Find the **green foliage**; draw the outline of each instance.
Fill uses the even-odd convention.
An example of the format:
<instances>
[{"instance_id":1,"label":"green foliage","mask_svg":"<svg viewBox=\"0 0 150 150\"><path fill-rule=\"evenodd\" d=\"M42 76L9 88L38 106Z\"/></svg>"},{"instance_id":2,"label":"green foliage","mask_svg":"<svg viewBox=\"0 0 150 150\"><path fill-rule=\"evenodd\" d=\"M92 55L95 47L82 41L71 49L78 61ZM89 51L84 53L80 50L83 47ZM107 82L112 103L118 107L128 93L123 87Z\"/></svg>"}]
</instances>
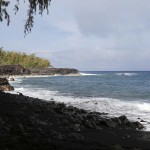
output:
<instances>
[{"instance_id":1,"label":"green foliage","mask_svg":"<svg viewBox=\"0 0 150 150\"><path fill-rule=\"evenodd\" d=\"M12 51L11 52L5 51L4 52L3 48L0 48L0 65L5 65L12 64L10 65L19 64L26 68L43 68L50 67L51 65L49 61L50 60L45 59L35 56L35 54L32 54L28 55L25 53L20 53Z\"/></svg>"},{"instance_id":2,"label":"green foliage","mask_svg":"<svg viewBox=\"0 0 150 150\"><path fill-rule=\"evenodd\" d=\"M27 18L25 23L24 30L25 35L30 32L31 32L32 26L33 28L34 20L34 14L35 16L37 11L40 15L42 15L44 10L46 10L48 14L48 8L50 4L51 0L24 0L24 2L28 1L29 5L27 12ZM11 0L0 0L0 21L6 20L7 21L7 25L9 25L10 21L10 15L7 10L9 7L10 2L11 4ZM14 4L14 7L15 15L19 9L19 2L22 0L15 0L16 2L16 4Z\"/></svg>"}]
</instances>

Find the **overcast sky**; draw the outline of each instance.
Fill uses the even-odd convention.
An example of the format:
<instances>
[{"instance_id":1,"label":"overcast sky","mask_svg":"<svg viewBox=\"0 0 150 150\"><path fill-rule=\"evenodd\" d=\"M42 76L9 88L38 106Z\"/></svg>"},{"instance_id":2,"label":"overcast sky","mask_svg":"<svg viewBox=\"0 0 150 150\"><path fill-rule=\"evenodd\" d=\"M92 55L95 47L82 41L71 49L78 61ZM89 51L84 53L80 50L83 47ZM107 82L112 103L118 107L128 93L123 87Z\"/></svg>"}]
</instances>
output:
<instances>
[{"instance_id":1,"label":"overcast sky","mask_svg":"<svg viewBox=\"0 0 150 150\"><path fill-rule=\"evenodd\" d=\"M16 16L11 14L11 22L9 27L6 26L6 22L0 23L0 46L7 50L12 50L29 53L35 53L39 56L49 59L54 67L67 67L76 68L80 70L101 70L99 71L128 70L132 71L139 70L139 71L146 70L150 70L150 0L52 0L50 8L50 14L42 17L37 15L35 19L35 24L31 34L24 38L24 23L26 12L26 6L21 4L20 5L20 10ZM15 12L9 11L13 14Z\"/></svg>"}]
</instances>

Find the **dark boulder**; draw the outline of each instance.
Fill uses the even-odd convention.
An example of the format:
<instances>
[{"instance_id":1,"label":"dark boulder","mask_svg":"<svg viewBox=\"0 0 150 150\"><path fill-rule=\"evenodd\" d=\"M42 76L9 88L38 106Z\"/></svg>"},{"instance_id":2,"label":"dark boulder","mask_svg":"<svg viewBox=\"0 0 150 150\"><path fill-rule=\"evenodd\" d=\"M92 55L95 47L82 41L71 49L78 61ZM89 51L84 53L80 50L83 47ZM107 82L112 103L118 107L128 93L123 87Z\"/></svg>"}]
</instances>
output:
<instances>
[{"instance_id":1,"label":"dark boulder","mask_svg":"<svg viewBox=\"0 0 150 150\"><path fill-rule=\"evenodd\" d=\"M128 118L124 115L122 116L121 116L117 118L118 117L112 118L113 122L117 123L116 124L116 126L121 127L129 128L130 129L139 129L140 130L144 128L144 126L139 122L133 122L128 120Z\"/></svg>"},{"instance_id":2,"label":"dark boulder","mask_svg":"<svg viewBox=\"0 0 150 150\"><path fill-rule=\"evenodd\" d=\"M9 85L2 85L4 86L0 86L0 91L10 91L14 90L13 86Z\"/></svg>"},{"instance_id":3,"label":"dark boulder","mask_svg":"<svg viewBox=\"0 0 150 150\"><path fill-rule=\"evenodd\" d=\"M125 115L118 117L118 121L122 124L126 124L130 122L129 121Z\"/></svg>"},{"instance_id":4,"label":"dark boulder","mask_svg":"<svg viewBox=\"0 0 150 150\"><path fill-rule=\"evenodd\" d=\"M144 128L144 127L140 122L136 121L137 122L128 122L127 125L129 128L134 129L139 129L140 130Z\"/></svg>"},{"instance_id":5,"label":"dark boulder","mask_svg":"<svg viewBox=\"0 0 150 150\"><path fill-rule=\"evenodd\" d=\"M15 81L15 80L12 76L11 78L10 76L9 81Z\"/></svg>"},{"instance_id":6,"label":"dark boulder","mask_svg":"<svg viewBox=\"0 0 150 150\"><path fill-rule=\"evenodd\" d=\"M0 86L7 85L9 85L9 83L7 79L5 78L0 78Z\"/></svg>"},{"instance_id":7,"label":"dark boulder","mask_svg":"<svg viewBox=\"0 0 150 150\"><path fill-rule=\"evenodd\" d=\"M10 85L7 79L5 78L0 78L0 91L9 91L14 90L14 87Z\"/></svg>"},{"instance_id":8,"label":"dark boulder","mask_svg":"<svg viewBox=\"0 0 150 150\"><path fill-rule=\"evenodd\" d=\"M72 128L74 131L80 131L80 124L74 124Z\"/></svg>"},{"instance_id":9,"label":"dark boulder","mask_svg":"<svg viewBox=\"0 0 150 150\"><path fill-rule=\"evenodd\" d=\"M74 140L79 140L80 141L84 140L84 136L80 135L82 134L76 133L71 133L70 132L69 137Z\"/></svg>"}]
</instances>

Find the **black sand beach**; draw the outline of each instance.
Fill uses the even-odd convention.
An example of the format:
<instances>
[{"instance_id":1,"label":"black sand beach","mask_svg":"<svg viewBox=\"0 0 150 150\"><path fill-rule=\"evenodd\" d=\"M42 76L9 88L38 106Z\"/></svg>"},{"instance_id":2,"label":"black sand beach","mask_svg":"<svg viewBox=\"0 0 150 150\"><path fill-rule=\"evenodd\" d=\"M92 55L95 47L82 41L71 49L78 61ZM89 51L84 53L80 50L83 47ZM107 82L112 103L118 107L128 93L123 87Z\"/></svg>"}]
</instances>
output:
<instances>
[{"instance_id":1,"label":"black sand beach","mask_svg":"<svg viewBox=\"0 0 150 150\"><path fill-rule=\"evenodd\" d=\"M25 96L21 94L17 95L1 92L0 93L0 150L58 150L68 150L66 149L74 150L78 149L93 150L105 150L109 149L114 150L150 150L150 133L137 130L134 128L142 128L141 124L137 122L134 123L129 121L124 115L118 118L108 118L105 114L101 113L93 112L88 112L71 106L67 107L66 105L52 101L48 102L43 100L36 99Z\"/></svg>"}]
</instances>

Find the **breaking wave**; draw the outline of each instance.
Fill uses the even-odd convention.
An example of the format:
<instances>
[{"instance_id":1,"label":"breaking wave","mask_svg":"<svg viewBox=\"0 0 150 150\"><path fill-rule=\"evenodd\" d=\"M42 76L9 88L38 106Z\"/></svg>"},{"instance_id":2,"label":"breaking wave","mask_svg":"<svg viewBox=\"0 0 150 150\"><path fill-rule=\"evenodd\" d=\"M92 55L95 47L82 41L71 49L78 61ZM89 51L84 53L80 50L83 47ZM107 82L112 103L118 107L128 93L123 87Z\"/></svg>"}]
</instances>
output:
<instances>
[{"instance_id":1,"label":"breaking wave","mask_svg":"<svg viewBox=\"0 0 150 150\"><path fill-rule=\"evenodd\" d=\"M84 73L81 72L80 74L83 76L93 76L102 75L100 74L96 74Z\"/></svg>"},{"instance_id":2,"label":"breaking wave","mask_svg":"<svg viewBox=\"0 0 150 150\"><path fill-rule=\"evenodd\" d=\"M116 73L116 75L121 76L134 76L138 74L134 73Z\"/></svg>"},{"instance_id":3,"label":"breaking wave","mask_svg":"<svg viewBox=\"0 0 150 150\"><path fill-rule=\"evenodd\" d=\"M141 122L146 126L146 130L149 131L150 131L150 126L149 122L150 118L150 103L145 102L133 101L127 101L116 99L110 98L104 97L106 98L98 97L79 97L67 96L63 96L57 91L50 91L45 89L35 88L36 89L30 88L15 88L15 91L16 93L21 92L25 95L36 98L45 99L43 100L49 101L53 100L57 102L61 102L67 104L65 105L70 105L87 110L92 111L94 111L108 113L109 116L115 116L117 117L122 115L126 115L129 119L133 121L138 121L143 120L146 122Z\"/></svg>"}]
</instances>

